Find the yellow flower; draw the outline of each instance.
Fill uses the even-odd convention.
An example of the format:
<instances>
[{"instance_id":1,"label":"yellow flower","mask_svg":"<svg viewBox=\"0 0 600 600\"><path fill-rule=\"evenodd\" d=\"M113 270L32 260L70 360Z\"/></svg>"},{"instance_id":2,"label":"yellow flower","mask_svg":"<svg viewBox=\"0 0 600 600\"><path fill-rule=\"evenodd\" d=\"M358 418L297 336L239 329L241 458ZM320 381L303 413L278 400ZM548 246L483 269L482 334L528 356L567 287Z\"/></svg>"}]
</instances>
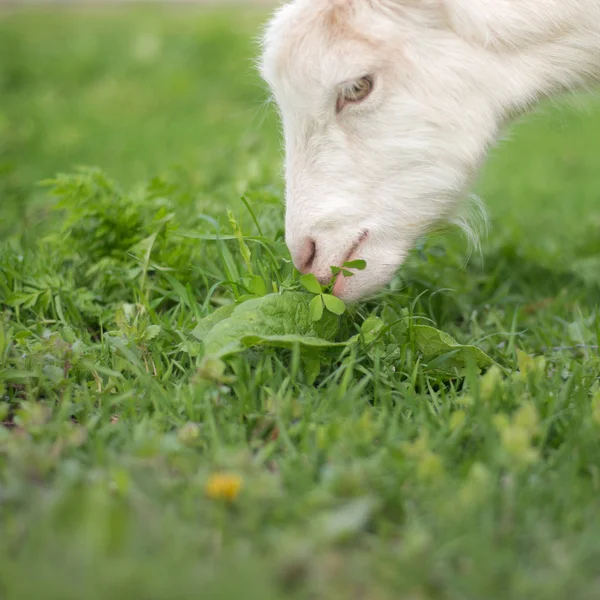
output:
<instances>
[{"instance_id":1,"label":"yellow flower","mask_svg":"<svg viewBox=\"0 0 600 600\"><path fill-rule=\"evenodd\" d=\"M242 487L242 479L240 476L226 473L218 473L210 476L206 484L206 493L209 498L216 500L225 500L230 502L236 499Z\"/></svg>"}]
</instances>

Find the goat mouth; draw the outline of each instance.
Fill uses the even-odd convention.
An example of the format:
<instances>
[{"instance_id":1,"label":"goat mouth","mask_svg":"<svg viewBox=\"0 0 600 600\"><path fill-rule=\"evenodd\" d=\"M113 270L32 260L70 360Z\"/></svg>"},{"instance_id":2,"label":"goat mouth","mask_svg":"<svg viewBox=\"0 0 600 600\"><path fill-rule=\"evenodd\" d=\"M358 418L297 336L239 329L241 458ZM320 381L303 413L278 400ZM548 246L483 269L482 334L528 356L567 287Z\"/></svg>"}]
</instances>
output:
<instances>
[{"instance_id":1,"label":"goat mouth","mask_svg":"<svg viewBox=\"0 0 600 600\"><path fill-rule=\"evenodd\" d=\"M342 266L346 263L360 258L356 253L368 237L369 233L366 229L365 231L363 231L358 239L350 249L343 261ZM339 296L344 291L346 277L340 271L335 277L335 279L332 291L334 295Z\"/></svg>"}]
</instances>

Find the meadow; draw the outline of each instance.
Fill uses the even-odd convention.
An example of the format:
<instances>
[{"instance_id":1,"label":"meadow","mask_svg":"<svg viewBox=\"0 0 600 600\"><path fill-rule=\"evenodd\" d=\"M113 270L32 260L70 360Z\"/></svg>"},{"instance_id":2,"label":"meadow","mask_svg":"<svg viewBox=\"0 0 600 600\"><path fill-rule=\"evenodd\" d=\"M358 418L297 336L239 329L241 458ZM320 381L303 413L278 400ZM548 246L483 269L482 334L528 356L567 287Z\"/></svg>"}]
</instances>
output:
<instances>
[{"instance_id":1,"label":"meadow","mask_svg":"<svg viewBox=\"0 0 600 600\"><path fill-rule=\"evenodd\" d=\"M490 210L490 233L472 254L459 231L439 231L422 240L391 285L376 298L312 320L306 309L315 296L302 285L284 245L281 149L276 114L252 65L265 9L140 9L84 9L6 10L0 14L0 593L4 600L243 598L464 600L599 598L600 576L600 100L592 95L574 95L523 120L494 151L476 189Z\"/></svg>"}]
</instances>

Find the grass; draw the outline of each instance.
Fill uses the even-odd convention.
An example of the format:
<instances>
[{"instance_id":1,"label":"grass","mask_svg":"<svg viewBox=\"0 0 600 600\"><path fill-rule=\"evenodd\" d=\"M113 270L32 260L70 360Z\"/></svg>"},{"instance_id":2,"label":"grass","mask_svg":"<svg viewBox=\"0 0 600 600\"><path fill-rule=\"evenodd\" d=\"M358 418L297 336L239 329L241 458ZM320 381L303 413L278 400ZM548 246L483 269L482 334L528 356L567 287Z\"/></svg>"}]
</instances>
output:
<instances>
[{"instance_id":1,"label":"grass","mask_svg":"<svg viewBox=\"0 0 600 600\"><path fill-rule=\"evenodd\" d=\"M600 525L600 235L599 170L600 103L586 97L549 107L519 126L494 154L477 189L489 205L493 225L482 254L463 266L466 249L458 234L432 236L417 249L387 292L336 317L334 342L352 341L319 354L297 341L279 349L270 343L210 360L192 331L217 310L254 289L255 297L276 288L287 299L301 289L283 244L279 141L276 121L249 60L256 53L252 40L265 14L251 11L162 11L143 8L133 11L20 11L4 14L0 26L0 416L0 587L2 598L232 598L590 599L599 597ZM485 352L498 366L477 370L471 349L434 352L418 338L429 325Z\"/></svg>"}]
</instances>

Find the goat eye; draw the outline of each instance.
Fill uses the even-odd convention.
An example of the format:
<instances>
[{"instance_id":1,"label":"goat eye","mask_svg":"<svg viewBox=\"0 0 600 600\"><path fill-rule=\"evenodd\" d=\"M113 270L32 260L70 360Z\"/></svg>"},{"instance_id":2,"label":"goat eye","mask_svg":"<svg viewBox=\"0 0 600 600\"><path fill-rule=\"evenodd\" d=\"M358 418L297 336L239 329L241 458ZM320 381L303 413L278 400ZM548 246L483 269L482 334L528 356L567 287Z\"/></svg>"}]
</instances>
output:
<instances>
[{"instance_id":1,"label":"goat eye","mask_svg":"<svg viewBox=\"0 0 600 600\"><path fill-rule=\"evenodd\" d=\"M374 79L370 76L365 76L365 77L344 85L340 91L337 102L337 112L339 113L347 104L358 103L366 99L372 92L374 85Z\"/></svg>"}]
</instances>

